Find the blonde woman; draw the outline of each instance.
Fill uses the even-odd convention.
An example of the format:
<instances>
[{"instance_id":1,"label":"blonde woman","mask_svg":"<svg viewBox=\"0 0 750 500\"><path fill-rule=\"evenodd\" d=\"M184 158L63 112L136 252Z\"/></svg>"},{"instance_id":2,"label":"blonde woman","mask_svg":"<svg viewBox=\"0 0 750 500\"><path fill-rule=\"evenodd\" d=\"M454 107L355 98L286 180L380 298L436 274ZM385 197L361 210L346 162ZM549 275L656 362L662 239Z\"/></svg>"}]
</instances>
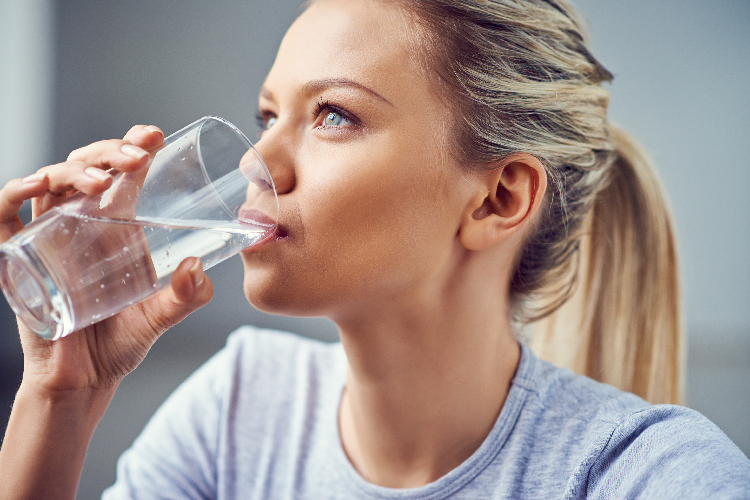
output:
<instances>
[{"instance_id":1,"label":"blonde woman","mask_svg":"<svg viewBox=\"0 0 750 500\"><path fill-rule=\"evenodd\" d=\"M312 2L287 33L260 94L260 119L265 130L257 145L271 169L280 197L280 226L275 239L243 253L246 298L257 308L277 314L327 316L338 324L341 344L328 345L248 327L235 332L222 350L174 393L119 462L117 482L103 498L338 498L428 499L531 498L749 498L750 462L711 422L687 408L647 404L680 402L680 326L676 260L671 224L657 178L635 143L606 120L607 95L599 84L612 78L588 50L580 21L563 0L321 0ZM88 442L122 377L134 369L161 333L210 299L213 286L192 257L175 272L171 290L121 314L54 343L41 341L20 325L26 367L0 454L1 498L74 498ZM37 216L71 191L100 192L110 184L106 168L130 171L143 167L164 139L158 128L137 126L121 140L102 141L73 152L67 161L6 185L0 194L1 239L19 231L18 206L30 198ZM539 353L584 375L541 361L518 337L531 332Z\"/></svg>"}]
</instances>

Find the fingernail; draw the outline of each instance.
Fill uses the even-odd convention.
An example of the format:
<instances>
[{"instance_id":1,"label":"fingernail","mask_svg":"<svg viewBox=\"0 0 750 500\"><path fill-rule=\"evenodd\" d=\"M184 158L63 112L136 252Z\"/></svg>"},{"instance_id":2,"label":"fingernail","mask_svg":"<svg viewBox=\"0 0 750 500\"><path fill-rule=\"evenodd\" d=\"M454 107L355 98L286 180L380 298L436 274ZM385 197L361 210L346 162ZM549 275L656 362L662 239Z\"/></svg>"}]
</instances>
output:
<instances>
[{"instance_id":1,"label":"fingernail","mask_svg":"<svg viewBox=\"0 0 750 500\"><path fill-rule=\"evenodd\" d=\"M193 284L195 288L199 287L203 282L205 276L202 270L202 267L200 259L195 258L195 262L193 266L189 270Z\"/></svg>"},{"instance_id":2,"label":"fingernail","mask_svg":"<svg viewBox=\"0 0 750 500\"><path fill-rule=\"evenodd\" d=\"M84 170L85 174L97 180L104 182L112 178L108 173L95 167L89 167Z\"/></svg>"},{"instance_id":3,"label":"fingernail","mask_svg":"<svg viewBox=\"0 0 750 500\"><path fill-rule=\"evenodd\" d=\"M121 152L129 156L138 160L141 160L148 155L148 152L139 147L128 144L126 144L121 147Z\"/></svg>"},{"instance_id":4,"label":"fingernail","mask_svg":"<svg viewBox=\"0 0 750 500\"><path fill-rule=\"evenodd\" d=\"M161 133L161 131L158 127L151 125L147 126L144 129L150 132L157 132Z\"/></svg>"},{"instance_id":5,"label":"fingernail","mask_svg":"<svg viewBox=\"0 0 750 500\"><path fill-rule=\"evenodd\" d=\"M45 178L45 174L40 173L36 173L23 178L22 181L24 183L37 183L41 181Z\"/></svg>"}]
</instances>

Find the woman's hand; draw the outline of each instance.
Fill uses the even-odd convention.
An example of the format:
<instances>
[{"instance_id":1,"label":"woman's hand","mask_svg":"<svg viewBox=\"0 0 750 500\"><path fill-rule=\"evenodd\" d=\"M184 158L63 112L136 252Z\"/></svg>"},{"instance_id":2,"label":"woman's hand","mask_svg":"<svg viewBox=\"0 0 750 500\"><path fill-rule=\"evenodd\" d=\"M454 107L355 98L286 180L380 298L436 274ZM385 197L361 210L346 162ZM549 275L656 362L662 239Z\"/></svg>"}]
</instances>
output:
<instances>
[{"instance_id":1,"label":"woman's hand","mask_svg":"<svg viewBox=\"0 0 750 500\"><path fill-rule=\"evenodd\" d=\"M213 286L204 277L198 259L191 258L183 262L174 274L171 289L108 319L54 342L40 339L19 322L19 327L25 360L24 381L32 381L47 390L54 391L110 387L135 368L161 333L210 300ZM94 194L102 192L112 185L112 177L106 170L113 169L125 172L133 172L148 165L156 151L163 146L163 135L157 127L136 126L131 129L122 140L104 140L73 151L66 162L42 168L35 174L24 179L9 182L0 193L0 240L4 241L23 228L17 213L23 201L31 197L33 216L37 217L76 192Z\"/></svg>"},{"instance_id":2,"label":"woman's hand","mask_svg":"<svg viewBox=\"0 0 750 500\"><path fill-rule=\"evenodd\" d=\"M19 329L24 355L24 374L0 453L0 498L74 498L87 446L96 425L103 414L120 380L138 365L161 334L210 300L213 292L212 283L205 277L199 258L188 258L173 272L171 288L114 316L55 341L42 340L19 321ZM9 182L0 192L0 242L4 242L23 228L18 211L25 200L31 199L33 218L37 217L77 192L92 194L101 193L112 185L109 169L130 173L146 167L163 144L163 133L156 127L135 126L120 140L100 141L72 152L66 162L42 168L36 174Z\"/></svg>"}]
</instances>

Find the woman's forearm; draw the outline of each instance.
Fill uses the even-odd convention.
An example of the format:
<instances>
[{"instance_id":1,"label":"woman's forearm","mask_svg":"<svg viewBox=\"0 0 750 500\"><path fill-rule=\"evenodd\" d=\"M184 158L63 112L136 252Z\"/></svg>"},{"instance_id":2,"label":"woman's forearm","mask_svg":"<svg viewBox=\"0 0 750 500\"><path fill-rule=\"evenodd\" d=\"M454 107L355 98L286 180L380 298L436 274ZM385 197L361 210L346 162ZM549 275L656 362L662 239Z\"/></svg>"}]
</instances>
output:
<instances>
[{"instance_id":1,"label":"woman's forearm","mask_svg":"<svg viewBox=\"0 0 750 500\"><path fill-rule=\"evenodd\" d=\"M103 415L116 389L68 391L50 393L25 380L18 391L0 452L0 499L75 499L77 489L87 448L96 426Z\"/></svg>"}]
</instances>

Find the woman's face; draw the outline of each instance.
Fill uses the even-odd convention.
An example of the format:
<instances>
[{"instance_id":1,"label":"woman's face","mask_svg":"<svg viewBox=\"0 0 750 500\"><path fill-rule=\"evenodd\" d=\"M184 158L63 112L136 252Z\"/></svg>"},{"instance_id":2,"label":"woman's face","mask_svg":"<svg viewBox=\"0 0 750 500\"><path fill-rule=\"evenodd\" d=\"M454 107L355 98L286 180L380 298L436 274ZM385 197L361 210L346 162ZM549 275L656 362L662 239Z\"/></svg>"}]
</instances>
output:
<instances>
[{"instance_id":1,"label":"woman's face","mask_svg":"<svg viewBox=\"0 0 750 500\"><path fill-rule=\"evenodd\" d=\"M246 294L253 305L268 312L291 315L321 315L335 318L379 309L394 300L406 303L440 285L441 277L447 274L459 245L456 235L470 188L448 151L448 131L451 119L419 64L413 39L414 27L399 9L374 0L322 0L312 5L292 26L282 42L275 62L260 93L260 112L266 128L256 146L271 170L279 193L279 238L244 252Z\"/></svg>"}]
</instances>

